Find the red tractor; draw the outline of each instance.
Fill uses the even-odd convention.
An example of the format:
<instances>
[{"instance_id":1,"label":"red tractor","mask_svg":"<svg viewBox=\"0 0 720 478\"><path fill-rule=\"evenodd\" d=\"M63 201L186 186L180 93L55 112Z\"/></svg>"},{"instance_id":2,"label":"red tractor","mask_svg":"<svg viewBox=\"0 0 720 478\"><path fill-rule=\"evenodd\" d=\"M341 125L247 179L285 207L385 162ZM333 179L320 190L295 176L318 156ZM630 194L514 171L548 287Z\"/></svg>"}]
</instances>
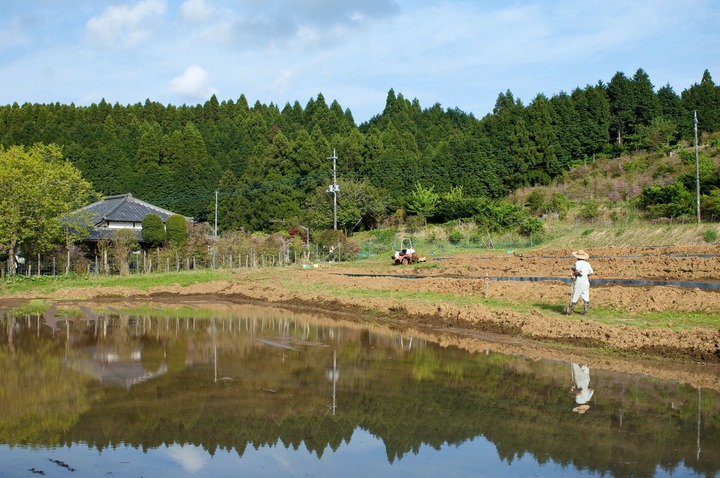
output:
<instances>
[{"instance_id":1,"label":"red tractor","mask_svg":"<svg viewBox=\"0 0 720 478\"><path fill-rule=\"evenodd\" d=\"M408 238L402 238L401 245L402 249L395 252L393 256L391 256L394 265L407 264L412 264L426 261L425 257L421 257L417 255L417 254L412 246L412 241Z\"/></svg>"}]
</instances>

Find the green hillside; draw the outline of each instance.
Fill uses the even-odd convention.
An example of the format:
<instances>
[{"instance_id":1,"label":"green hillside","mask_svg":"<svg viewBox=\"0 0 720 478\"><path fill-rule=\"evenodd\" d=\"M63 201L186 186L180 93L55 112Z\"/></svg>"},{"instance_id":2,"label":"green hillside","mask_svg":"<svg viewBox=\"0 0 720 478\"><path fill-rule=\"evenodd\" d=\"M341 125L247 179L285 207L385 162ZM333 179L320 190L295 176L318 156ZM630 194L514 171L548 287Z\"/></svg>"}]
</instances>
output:
<instances>
[{"instance_id":1,"label":"green hillside","mask_svg":"<svg viewBox=\"0 0 720 478\"><path fill-rule=\"evenodd\" d=\"M41 236L30 229L15 233L13 206L27 202L25 183L40 189L42 180L25 182L15 176L42 177L41 171L20 170L11 162L26 149L31 157L59 153L99 195L132 193L135 197L206 224L217 223L221 238L240 234L254 251L252 234L277 235L276 243L312 230L311 241L335 251L343 239L331 231L336 227L346 237L375 232L372 239L396 230L428 229L429 243L485 245L551 244L567 232L589 239L600 228L612 227L618 238L631 226L647 219L652 226L693 223L696 214L695 139L697 135L702 222L714 223L720 215L720 170L718 160L720 121L720 89L706 70L700 82L676 94L669 85L656 89L642 68L630 77L619 71L610 80L548 97L540 93L526 106L509 91L499 94L494 110L482 118L436 104L426 108L390 89L384 110L360 126L336 100L328 104L321 93L303 105L248 104L246 98L220 101L214 96L203 105L163 105L149 100L133 105L100 103L91 105L31 104L0 106L0 163L8 211L0 213L0 250L21 250L33 257L69 240L67 230ZM197 230L192 255L206 248L207 230ZM57 196L49 183L41 187L47 198ZM717 237L703 231L701 240L712 243ZM54 218L64 212L55 204ZM191 251L182 251L186 264Z\"/></svg>"}]
</instances>

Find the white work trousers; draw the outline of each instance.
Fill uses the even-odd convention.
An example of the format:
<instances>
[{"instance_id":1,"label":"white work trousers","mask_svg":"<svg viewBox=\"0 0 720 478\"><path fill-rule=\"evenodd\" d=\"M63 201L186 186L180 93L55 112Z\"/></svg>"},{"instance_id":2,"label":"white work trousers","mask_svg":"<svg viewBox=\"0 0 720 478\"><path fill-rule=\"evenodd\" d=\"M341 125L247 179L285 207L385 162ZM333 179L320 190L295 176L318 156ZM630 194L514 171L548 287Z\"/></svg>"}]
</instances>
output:
<instances>
[{"instance_id":1,"label":"white work trousers","mask_svg":"<svg viewBox=\"0 0 720 478\"><path fill-rule=\"evenodd\" d=\"M585 303L589 303L589 294L590 286L589 279L583 276L575 278L575 283L571 302L574 304L576 303L581 296Z\"/></svg>"}]
</instances>

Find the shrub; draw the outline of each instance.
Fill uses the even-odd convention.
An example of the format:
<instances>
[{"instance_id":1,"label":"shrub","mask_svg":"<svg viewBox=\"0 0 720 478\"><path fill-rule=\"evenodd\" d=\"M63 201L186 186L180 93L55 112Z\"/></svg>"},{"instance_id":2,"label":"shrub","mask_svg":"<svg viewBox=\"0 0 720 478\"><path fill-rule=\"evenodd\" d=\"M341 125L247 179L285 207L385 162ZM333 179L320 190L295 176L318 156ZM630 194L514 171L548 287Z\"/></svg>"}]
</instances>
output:
<instances>
[{"instance_id":1,"label":"shrub","mask_svg":"<svg viewBox=\"0 0 720 478\"><path fill-rule=\"evenodd\" d=\"M566 195L560 192L555 192L551 194L551 198L549 202L545 203L544 208L544 212L553 212L558 213L560 218L565 218L568 211L570 207L570 201Z\"/></svg>"},{"instance_id":2,"label":"shrub","mask_svg":"<svg viewBox=\"0 0 720 478\"><path fill-rule=\"evenodd\" d=\"M693 194L679 181L673 184L662 186L650 186L644 189L638 200L638 205L645 210L649 218L669 217L679 217L685 215L691 215L694 210L694 205Z\"/></svg>"},{"instance_id":3,"label":"shrub","mask_svg":"<svg viewBox=\"0 0 720 478\"><path fill-rule=\"evenodd\" d=\"M648 168L648 164L647 157L638 156L634 156L623 164L622 166L625 173L644 173Z\"/></svg>"},{"instance_id":4,"label":"shrub","mask_svg":"<svg viewBox=\"0 0 720 478\"><path fill-rule=\"evenodd\" d=\"M463 236L462 232L457 230L454 230L449 234L448 239L450 243L456 245L462 242L463 238Z\"/></svg>"},{"instance_id":5,"label":"shrub","mask_svg":"<svg viewBox=\"0 0 720 478\"><path fill-rule=\"evenodd\" d=\"M720 215L720 188L714 188L709 193L702 196L702 210L707 214Z\"/></svg>"},{"instance_id":6,"label":"shrub","mask_svg":"<svg viewBox=\"0 0 720 478\"><path fill-rule=\"evenodd\" d=\"M142 225L142 240L151 247L158 247L165 241L166 237L165 228L159 215L155 214L148 214L143 218Z\"/></svg>"},{"instance_id":7,"label":"shrub","mask_svg":"<svg viewBox=\"0 0 720 478\"><path fill-rule=\"evenodd\" d=\"M718 238L718 234L716 230L714 229L707 229L704 234L703 237L704 241L708 243L712 243L716 242Z\"/></svg>"},{"instance_id":8,"label":"shrub","mask_svg":"<svg viewBox=\"0 0 720 478\"><path fill-rule=\"evenodd\" d=\"M525 203L525 207L527 207L531 214L536 215L544 212L544 206L546 202L546 192L544 188L537 188L530 192L527 197Z\"/></svg>"},{"instance_id":9,"label":"shrub","mask_svg":"<svg viewBox=\"0 0 720 478\"><path fill-rule=\"evenodd\" d=\"M695 164L695 155L694 151L688 150L682 150L680 151L679 152L679 156L684 165L688 165Z\"/></svg>"},{"instance_id":10,"label":"shrub","mask_svg":"<svg viewBox=\"0 0 720 478\"><path fill-rule=\"evenodd\" d=\"M392 243L396 233L397 233L397 227L390 227L392 228L379 229L375 229L370 231L370 235L374 237L377 243L385 245Z\"/></svg>"},{"instance_id":11,"label":"shrub","mask_svg":"<svg viewBox=\"0 0 720 478\"><path fill-rule=\"evenodd\" d=\"M599 216L600 212L600 208L598 202L594 200L588 200L582 205L578 214L578 217L584 220L591 220L595 219Z\"/></svg>"},{"instance_id":12,"label":"shrub","mask_svg":"<svg viewBox=\"0 0 720 478\"><path fill-rule=\"evenodd\" d=\"M534 217L529 217L523 221L519 227L518 232L522 235L528 237L532 236L538 240L544 236L544 226L543 222L539 219Z\"/></svg>"},{"instance_id":13,"label":"shrub","mask_svg":"<svg viewBox=\"0 0 720 478\"><path fill-rule=\"evenodd\" d=\"M513 205L506 201L502 200L495 201L489 200L484 200L482 206L474 216L472 217L480 230L499 231L511 229L516 227L524 221L528 216L527 211L522 207Z\"/></svg>"},{"instance_id":14,"label":"shrub","mask_svg":"<svg viewBox=\"0 0 720 478\"><path fill-rule=\"evenodd\" d=\"M187 224L185 218L179 215L170 215L166 222L166 239L171 246L182 247L187 243Z\"/></svg>"}]
</instances>

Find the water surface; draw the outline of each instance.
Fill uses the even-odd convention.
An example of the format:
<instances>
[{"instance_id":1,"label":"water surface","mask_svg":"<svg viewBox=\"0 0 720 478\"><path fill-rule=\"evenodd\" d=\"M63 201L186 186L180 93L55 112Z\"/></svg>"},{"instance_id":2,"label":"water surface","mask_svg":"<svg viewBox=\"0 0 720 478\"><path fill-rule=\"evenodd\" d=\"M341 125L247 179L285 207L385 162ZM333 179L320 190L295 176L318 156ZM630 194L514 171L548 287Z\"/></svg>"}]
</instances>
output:
<instances>
[{"instance_id":1,"label":"water surface","mask_svg":"<svg viewBox=\"0 0 720 478\"><path fill-rule=\"evenodd\" d=\"M383 330L267 308L245 306L229 310L209 309L66 311L60 309L5 312L0 333L0 450L1 476L346 476L476 477L481 476L593 476L648 477L720 476L720 399L718 391L694 388L678 383L563 362L536 360L493 352L474 353Z\"/></svg>"}]
</instances>

